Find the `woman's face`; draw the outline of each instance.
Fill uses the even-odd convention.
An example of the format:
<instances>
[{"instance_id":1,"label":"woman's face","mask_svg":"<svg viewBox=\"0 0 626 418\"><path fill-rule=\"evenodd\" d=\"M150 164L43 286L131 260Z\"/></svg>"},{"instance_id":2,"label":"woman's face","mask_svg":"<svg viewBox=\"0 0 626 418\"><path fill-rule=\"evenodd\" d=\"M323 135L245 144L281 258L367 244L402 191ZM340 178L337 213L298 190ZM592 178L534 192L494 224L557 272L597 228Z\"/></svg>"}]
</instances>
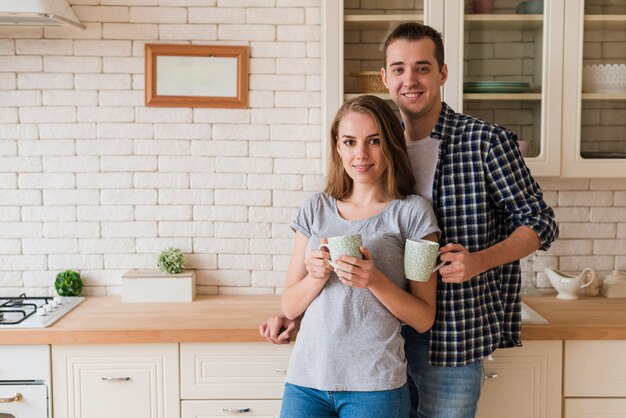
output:
<instances>
[{"instance_id":1,"label":"woman's face","mask_svg":"<svg viewBox=\"0 0 626 418\"><path fill-rule=\"evenodd\" d=\"M372 116L366 113L350 112L344 116L338 127L337 150L347 174L351 177L355 184L378 184L382 182L382 176L386 170L381 145L382 138L378 128Z\"/></svg>"}]
</instances>

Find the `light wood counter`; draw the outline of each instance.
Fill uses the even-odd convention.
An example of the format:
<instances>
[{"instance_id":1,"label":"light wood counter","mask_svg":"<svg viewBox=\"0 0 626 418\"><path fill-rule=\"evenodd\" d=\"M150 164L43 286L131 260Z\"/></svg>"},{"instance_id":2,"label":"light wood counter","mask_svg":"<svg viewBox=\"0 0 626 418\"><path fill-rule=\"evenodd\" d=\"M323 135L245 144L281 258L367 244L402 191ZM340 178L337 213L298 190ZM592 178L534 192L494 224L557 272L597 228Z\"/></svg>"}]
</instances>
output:
<instances>
[{"instance_id":1,"label":"light wood counter","mask_svg":"<svg viewBox=\"0 0 626 418\"><path fill-rule=\"evenodd\" d=\"M48 329L0 329L0 344L92 344L125 343L190 342L247 342L264 341L258 331L259 324L280 311L280 296L198 296L194 302L149 304L145 303L123 303L120 297L87 297L85 301ZM603 297L585 298L575 301L561 301L552 296L523 298L525 302L549 321L549 325L523 325L522 340L595 340L626 339L626 299L607 299Z\"/></svg>"}]
</instances>

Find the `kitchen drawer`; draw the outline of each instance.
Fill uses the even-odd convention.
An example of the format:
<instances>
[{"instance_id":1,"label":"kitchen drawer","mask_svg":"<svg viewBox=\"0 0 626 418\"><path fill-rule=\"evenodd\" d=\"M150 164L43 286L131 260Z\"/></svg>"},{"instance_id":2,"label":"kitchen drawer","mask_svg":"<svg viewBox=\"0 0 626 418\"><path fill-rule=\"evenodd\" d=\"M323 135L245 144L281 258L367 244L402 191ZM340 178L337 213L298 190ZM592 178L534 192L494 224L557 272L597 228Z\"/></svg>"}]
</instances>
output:
<instances>
[{"instance_id":1,"label":"kitchen drawer","mask_svg":"<svg viewBox=\"0 0 626 418\"><path fill-rule=\"evenodd\" d=\"M564 397L626 397L626 341L565 341L564 377Z\"/></svg>"},{"instance_id":2,"label":"kitchen drawer","mask_svg":"<svg viewBox=\"0 0 626 418\"><path fill-rule=\"evenodd\" d=\"M0 384L0 399L6 400L0 406L0 417L37 417L39 418L48 416L48 399L47 386L43 384L24 384L16 383L14 384ZM21 399L10 402L17 394L21 395Z\"/></svg>"},{"instance_id":3,"label":"kitchen drawer","mask_svg":"<svg viewBox=\"0 0 626 418\"><path fill-rule=\"evenodd\" d=\"M626 418L626 399L566 399L564 406L564 418Z\"/></svg>"},{"instance_id":4,"label":"kitchen drawer","mask_svg":"<svg viewBox=\"0 0 626 418\"><path fill-rule=\"evenodd\" d=\"M292 345L278 345L265 343L181 343L180 347L181 375L181 399L278 399L282 398L285 376Z\"/></svg>"},{"instance_id":5,"label":"kitchen drawer","mask_svg":"<svg viewBox=\"0 0 626 418\"><path fill-rule=\"evenodd\" d=\"M50 381L50 347L47 345L7 345L5 346L0 346L0 380L43 380Z\"/></svg>"},{"instance_id":6,"label":"kitchen drawer","mask_svg":"<svg viewBox=\"0 0 626 418\"><path fill-rule=\"evenodd\" d=\"M281 400L275 400L191 400L182 402L182 418L203 418L226 417L240 416L247 417L254 417L277 418L280 414Z\"/></svg>"}]
</instances>

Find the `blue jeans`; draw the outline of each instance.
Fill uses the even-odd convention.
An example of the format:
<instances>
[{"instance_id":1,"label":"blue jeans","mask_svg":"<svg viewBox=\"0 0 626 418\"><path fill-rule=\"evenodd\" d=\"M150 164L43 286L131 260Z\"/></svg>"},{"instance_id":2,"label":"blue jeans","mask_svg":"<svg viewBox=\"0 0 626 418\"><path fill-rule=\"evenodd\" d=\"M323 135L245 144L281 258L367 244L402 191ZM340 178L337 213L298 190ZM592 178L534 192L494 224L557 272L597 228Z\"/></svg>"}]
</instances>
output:
<instances>
[{"instance_id":1,"label":"blue jeans","mask_svg":"<svg viewBox=\"0 0 626 418\"><path fill-rule=\"evenodd\" d=\"M323 391L286 383L284 391L280 418L324 418L328 417L353 418L405 418L409 416L410 405L408 383L397 389L390 390L361 392L353 391Z\"/></svg>"},{"instance_id":2,"label":"blue jeans","mask_svg":"<svg viewBox=\"0 0 626 418\"><path fill-rule=\"evenodd\" d=\"M430 366L428 361L429 343L429 333L420 334L409 326L404 325L402 329L402 334L405 339L405 351L408 364L409 385L411 397L411 418L474 418L484 377L484 372L481 360L463 367L440 367Z\"/></svg>"}]
</instances>

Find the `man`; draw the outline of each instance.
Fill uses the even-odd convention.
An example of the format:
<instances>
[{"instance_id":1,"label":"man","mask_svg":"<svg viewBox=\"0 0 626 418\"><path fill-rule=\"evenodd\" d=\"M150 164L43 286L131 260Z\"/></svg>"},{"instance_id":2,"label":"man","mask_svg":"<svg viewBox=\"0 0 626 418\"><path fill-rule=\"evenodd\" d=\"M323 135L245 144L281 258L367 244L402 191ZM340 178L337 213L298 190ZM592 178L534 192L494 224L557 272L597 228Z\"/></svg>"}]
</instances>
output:
<instances>
[{"instance_id":1,"label":"man","mask_svg":"<svg viewBox=\"0 0 626 418\"><path fill-rule=\"evenodd\" d=\"M499 347L519 346L521 329L520 276L519 260L538 249L546 250L558 235L553 210L544 202L541 190L530 174L519 151L516 134L505 128L455 112L442 101L440 91L448 76L441 34L429 26L409 22L398 26L385 41L385 61L381 76L402 116L405 137L414 173L418 181L416 193L432 200L441 231L441 260L448 264L441 268L437 294L437 312L434 325L428 333L420 334L408 326L403 329L409 377L412 382L412 417L435 418L469 418L475 415L483 379L482 360ZM260 327L261 334L271 341L281 343L292 333L297 324L285 321L281 316L272 318Z\"/></svg>"}]
</instances>

